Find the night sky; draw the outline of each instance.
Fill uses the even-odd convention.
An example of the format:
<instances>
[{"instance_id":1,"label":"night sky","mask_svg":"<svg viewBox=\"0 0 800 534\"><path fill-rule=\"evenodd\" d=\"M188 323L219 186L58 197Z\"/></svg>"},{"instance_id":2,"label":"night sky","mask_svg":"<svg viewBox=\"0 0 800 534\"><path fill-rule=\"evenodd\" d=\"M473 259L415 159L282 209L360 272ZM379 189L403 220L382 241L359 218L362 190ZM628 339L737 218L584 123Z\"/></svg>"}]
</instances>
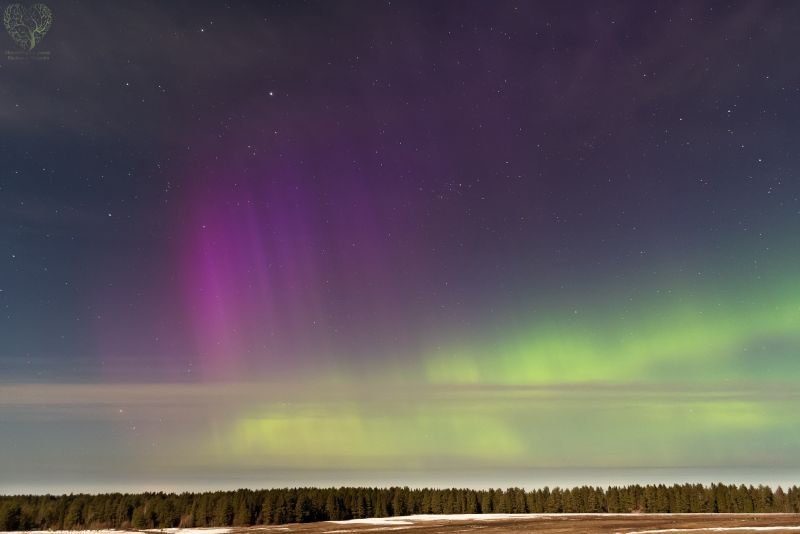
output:
<instances>
[{"instance_id":1,"label":"night sky","mask_svg":"<svg viewBox=\"0 0 800 534\"><path fill-rule=\"evenodd\" d=\"M48 60L13 57L14 40L0 37L0 492L202 488L306 484L503 482L530 486L534 471L591 483L636 469L670 469L693 482L693 469L738 482L742 468L783 473L800 466L800 278L800 2L582 1L95 2L48 0L54 24L34 50L49 52Z\"/></svg>"}]
</instances>

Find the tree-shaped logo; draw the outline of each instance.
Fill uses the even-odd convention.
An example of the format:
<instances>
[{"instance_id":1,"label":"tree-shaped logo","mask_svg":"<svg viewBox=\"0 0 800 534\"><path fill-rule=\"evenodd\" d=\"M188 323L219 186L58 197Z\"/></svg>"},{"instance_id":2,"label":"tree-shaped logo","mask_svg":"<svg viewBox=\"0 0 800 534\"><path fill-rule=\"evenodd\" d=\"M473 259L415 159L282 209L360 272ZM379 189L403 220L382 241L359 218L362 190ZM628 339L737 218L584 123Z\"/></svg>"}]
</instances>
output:
<instances>
[{"instance_id":1,"label":"tree-shaped logo","mask_svg":"<svg viewBox=\"0 0 800 534\"><path fill-rule=\"evenodd\" d=\"M6 30L20 48L30 51L41 41L52 25L53 18L51 9L44 4L38 3L27 7L20 4L11 4L5 9L3 19Z\"/></svg>"}]
</instances>

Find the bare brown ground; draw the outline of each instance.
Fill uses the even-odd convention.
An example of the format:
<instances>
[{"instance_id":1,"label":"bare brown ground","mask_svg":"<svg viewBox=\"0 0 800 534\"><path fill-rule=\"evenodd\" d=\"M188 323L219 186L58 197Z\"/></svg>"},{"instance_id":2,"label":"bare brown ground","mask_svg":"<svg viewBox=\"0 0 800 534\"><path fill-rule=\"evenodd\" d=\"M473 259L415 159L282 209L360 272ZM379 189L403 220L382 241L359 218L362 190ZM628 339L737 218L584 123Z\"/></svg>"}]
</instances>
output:
<instances>
[{"instance_id":1,"label":"bare brown ground","mask_svg":"<svg viewBox=\"0 0 800 534\"><path fill-rule=\"evenodd\" d=\"M736 534L764 533L777 534L800 533L800 514L687 514L659 515L633 514L624 516L616 515L545 516L532 518L481 520L434 520L418 521L401 517L397 519L413 522L409 525L391 524L380 525L370 524L322 522L318 523L255 527L234 530L231 534L269 534L283 532L296 532L322 534L381 532L390 532L422 534L468 532L492 533L507 532L531 532L555 534L602 533L611 534L617 533L622 534L663 529L700 529L688 531L692 534L710 534L714 532L730 532ZM794 529L756 530L751 527L777 527L781 526L799 527ZM736 530L711 530L734 526Z\"/></svg>"}]
</instances>

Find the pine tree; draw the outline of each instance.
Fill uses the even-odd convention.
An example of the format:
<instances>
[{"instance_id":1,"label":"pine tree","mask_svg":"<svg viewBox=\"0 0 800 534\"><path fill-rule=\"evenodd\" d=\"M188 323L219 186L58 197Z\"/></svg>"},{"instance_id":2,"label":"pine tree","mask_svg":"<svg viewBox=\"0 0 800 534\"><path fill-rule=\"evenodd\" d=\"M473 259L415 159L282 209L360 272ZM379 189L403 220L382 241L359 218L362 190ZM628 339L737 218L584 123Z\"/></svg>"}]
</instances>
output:
<instances>
[{"instance_id":1,"label":"pine tree","mask_svg":"<svg viewBox=\"0 0 800 534\"><path fill-rule=\"evenodd\" d=\"M284 524L288 522L288 515L286 499L282 493L277 497L273 514L271 524Z\"/></svg>"},{"instance_id":2,"label":"pine tree","mask_svg":"<svg viewBox=\"0 0 800 534\"><path fill-rule=\"evenodd\" d=\"M326 501L325 508L326 514L328 519L333 520L341 520L343 516L340 504L338 499L334 492L329 492Z\"/></svg>"},{"instance_id":3,"label":"pine tree","mask_svg":"<svg viewBox=\"0 0 800 534\"><path fill-rule=\"evenodd\" d=\"M301 491L298 496L295 507L295 521L301 523L310 521L312 516L312 510L311 501L305 492Z\"/></svg>"},{"instance_id":4,"label":"pine tree","mask_svg":"<svg viewBox=\"0 0 800 534\"><path fill-rule=\"evenodd\" d=\"M20 505L12 502L0 507L0 531L14 531L20 528L21 509Z\"/></svg>"},{"instance_id":5,"label":"pine tree","mask_svg":"<svg viewBox=\"0 0 800 534\"><path fill-rule=\"evenodd\" d=\"M358 496L356 498L356 506L354 516L356 518L364 518L369 517L367 514L367 505L365 500L364 495L359 492Z\"/></svg>"},{"instance_id":6,"label":"pine tree","mask_svg":"<svg viewBox=\"0 0 800 534\"><path fill-rule=\"evenodd\" d=\"M148 528L149 526L145 517L143 507L136 507L133 512L132 517L132 526L136 529L142 530Z\"/></svg>"},{"instance_id":7,"label":"pine tree","mask_svg":"<svg viewBox=\"0 0 800 534\"><path fill-rule=\"evenodd\" d=\"M490 490L482 492L480 503L480 512L485 514L494 512L492 505L492 496L493 490Z\"/></svg>"},{"instance_id":8,"label":"pine tree","mask_svg":"<svg viewBox=\"0 0 800 534\"><path fill-rule=\"evenodd\" d=\"M475 492L471 491L467 491L466 494L465 513L474 514L478 513L479 509L479 504Z\"/></svg>"},{"instance_id":9,"label":"pine tree","mask_svg":"<svg viewBox=\"0 0 800 534\"><path fill-rule=\"evenodd\" d=\"M773 495L773 499L772 501L773 505L771 511L780 513L784 513L789 511L787 497L783 489L779 485Z\"/></svg>"},{"instance_id":10,"label":"pine tree","mask_svg":"<svg viewBox=\"0 0 800 534\"><path fill-rule=\"evenodd\" d=\"M560 488L556 487L550 493L545 504L545 512L550 513L559 513L563 511L562 504L562 493Z\"/></svg>"},{"instance_id":11,"label":"pine tree","mask_svg":"<svg viewBox=\"0 0 800 534\"><path fill-rule=\"evenodd\" d=\"M392 509L392 515L396 516L400 516L407 515L406 501L405 496L409 488L401 489L398 488L396 491L393 491L392 501L391 505Z\"/></svg>"},{"instance_id":12,"label":"pine tree","mask_svg":"<svg viewBox=\"0 0 800 534\"><path fill-rule=\"evenodd\" d=\"M234 512L233 507L227 494L223 494L218 501L215 512L214 521L216 526L231 526Z\"/></svg>"},{"instance_id":13,"label":"pine tree","mask_svg":"<svg viewBox=\"0 0 800 534\"><path fill-rule=\"evenodd\" d=\"M70 529L75 529L81 527L83 524L83 504L80 500L76 499L70 503L65 519L65 528Z\"/></svg>"},{"instance_id":14,"label":"pine tree","mask_svg":"<svg viewBox=\"0 0 800 534\"><path fill-rule=\"evenodd\" d=\"M251 512L245 500L241 500L234 514L233 523L234 526L248 526L254 524L251 516Z\"/></svg>"}]
</instances>

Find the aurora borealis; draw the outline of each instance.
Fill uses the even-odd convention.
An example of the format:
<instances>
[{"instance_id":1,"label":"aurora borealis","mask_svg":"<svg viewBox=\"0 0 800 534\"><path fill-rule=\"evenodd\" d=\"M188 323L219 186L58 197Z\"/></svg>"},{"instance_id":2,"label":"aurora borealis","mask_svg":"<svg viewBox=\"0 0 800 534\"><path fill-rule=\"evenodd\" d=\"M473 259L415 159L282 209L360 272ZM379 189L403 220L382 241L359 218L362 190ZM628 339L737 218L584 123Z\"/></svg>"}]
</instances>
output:
<instances>
[{"instance_id":1,"label":"aurora borealis","mask_svg":"<svg viewBox=\"0 0 800 534\"><path fill-rule=\"evenodd\" d=\"M676 482L797 483L800 411L800 179L800 79L794 63L800 6L792 2L515 2L511 1L273 2L107 2L51 1L54 25L38 46L51 52L49 61L0 61L0 493L357 484L508 485Z\"/></svg>"}]
</instances>

